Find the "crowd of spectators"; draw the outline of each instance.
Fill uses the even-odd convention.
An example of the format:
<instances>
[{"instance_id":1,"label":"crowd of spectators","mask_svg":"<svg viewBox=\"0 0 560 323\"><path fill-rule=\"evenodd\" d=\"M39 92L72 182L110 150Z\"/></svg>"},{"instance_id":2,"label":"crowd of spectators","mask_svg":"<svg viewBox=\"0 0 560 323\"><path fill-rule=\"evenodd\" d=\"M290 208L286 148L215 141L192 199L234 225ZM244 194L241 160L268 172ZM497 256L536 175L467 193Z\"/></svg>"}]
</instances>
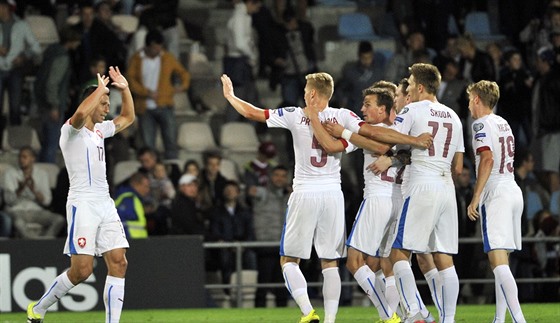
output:
<instances>
[{"instance_id":1,"label":"crowd of spectators","mask_svg":"<svg viewBox=\"0 0 560 323\"><path fill-rule=\"evenodd\" d=\"M76 101L83 89L92 84L97 73L106 73L107 66L118 66L129 78L139 118L138 134L121 134L107 142L108 176L112 176L113 166L119 161L128 159L129 149L134 150L141 166L135 174L112 190L129 238L142 238L159 235L196 234L204 236L205 241L278 241L282 228L285 205L290 192L289 174L293 165L276 165L278 151L285 150L270 142L263 142L253 160L246 165L237 165L243 174L238 182L226 178L219 170L223 155L218 151L206 151L201 165L195 160L182 161L183 165L163 162L178 157L173 94L189 91L191 66L185 67L180 58L177 24L178 1L123 0L111 1L30 1L0 0L0 103L6 89L9 96L9 116L0 117L0 134L7 125L18 125L32 117L40 120L41 153L26 146L19 151L19 163L2 175L2 211L0 215L0 236L13 238L64 237L65 191L69 185L65 170L61 170L56 189L45 188L45 175L32 165L35 161L55 163L58 150L57 130L77 106ZM347 62L336 81L333 105L339 104L359 113L362 89L380 80L396 82L408 75L407 67L416 62L431 62L441 70L442 85L437 94L439 100L455 110L463 121L466 135L470 132L465 88L470 83L484 79L497 81L500 86L501 98L495 110L510 123L516 139L515 176L524 194L523 236L559 236L558 211L560 184L560 1L494 2L498 9L500 40L485 42L463 33L465 15L471 10L491 11L490 4L462 1L435 8L437 1L375 1L357 0L358 10L383 3L386 14L391 14L398 33L394 35L398 50L384 62L379 61L373 41L358 41L356 60ZM222 63L225 71L236 73L232 79L241 90L238 96L252 102L259 101L255 81L267 80L284 106L302 104L304 75L322 69L315 50L318 46L314 23L304 14L309 6L320 5L319 1L234 0L223 4L233 12L228 24L227 49ZM512 269L516 277L559 277L559 244L524 244L524 251L513 256ZM77 17L77 21L64 20L59 31L60 42L41 49L24 18L29 11L56 17L58 3L66 5L68 17ZM466 206L471 198L474 175L472 149L467 148L464 174L455 180L462 238L480 236L480 229L466 218ZM243 268L259 270L259 282L280 282L281 278L275 249L244 250ZM460 278L480 278L491 274L484 266L484 256L478 245L462 245L457 260ZM229 249L207 252L206 270L220 271L225 284L235 267L234 255ZM521 300L559 299L558 286L551 284L520 284ZM343 187L355 196L361 191L361 165L351 157L348 162L358 171L343 177ZM128 34L112 23L111 14L138 15L140 23L136 33ZM25 75L35 76L34 91L37 112L23 106L23 81ZM491 294L480 285L462 286L463 301L476 301ZM458 30L434 29L441 17L453 18L458 24ZM347 222L351 225L359 201L349 198L347 202ZM154 148L157 129L161 132L166 152L161 156ZM278 306L286 306L287 295L283 288L273 290ZM267 289L259 289L258 306L264 306L262 295ZM120 103L112 101L111 113L115 115ZM238 120L236 114L226 114L224 121ZM253 39L252 23L259 37ZM312 272L317 264L308 264ZM536 202L539 209L530 207Z\"/></svg>"}]
</instances>

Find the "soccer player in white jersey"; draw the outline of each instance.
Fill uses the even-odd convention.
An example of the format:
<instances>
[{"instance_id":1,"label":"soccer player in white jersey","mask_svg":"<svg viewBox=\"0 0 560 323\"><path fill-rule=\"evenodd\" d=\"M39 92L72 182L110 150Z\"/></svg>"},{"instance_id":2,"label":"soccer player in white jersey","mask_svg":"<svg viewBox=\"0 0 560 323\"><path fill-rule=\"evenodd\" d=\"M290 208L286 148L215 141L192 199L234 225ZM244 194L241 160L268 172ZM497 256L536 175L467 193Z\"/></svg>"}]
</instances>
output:
<instances>
[{"instance_id":1,"label":"soccer player in white jersey","mask_svg":"<svg viewBox=\"0 0 560 323\"><path fill-rule=\"evenodd\" d=\"M70 180L67 209L68 235L64 249L64 253L70 256L70 269L57 277L39 301L30 303L27 309L28 323L42 322L48 308L61 298L71 289L89 277L93 270L94 256L103 256L108 269L103 296L106 310L106 322L119 322L121 314L124 296L125 275L127 267L125 252L129 245L113 201L110 196L106 173L104 139L112 136L130 126L135 119L133 99L127 81L117 68L110 67L109 73L113 86L122 94L122 107L120 115L112 120L104 120L109 112L109 77L98 75L98 86L85 89L85 98L72 116L61 128L60 145Z\"/></svg>"},{"instance_id":2,"label":"soccer player in white jersey","mask_svg":"<svg viewBox=\"0 0 560 323\"><path fill-rule=\"evenodd\" d=\"M469 109L474 120L472 126L472 145L475 153L477 176L472 200L467 208L468 215L471 220L476 220L481 216L481 228L484 250L488 255L489 261L495 277L496 307L496 313L493 322L500 323L505 321L506 306L509 311L514 322L521 323L526 321L522 312L518 297L518 290L509 266L509 253L514 250L521 250L521 220L523 208L523 198L521 190L515 182L513 165L515 148L513 134L507 121L492 112L499 98L499 86L494 82L483 80L468 86L467 91L469 98Z\"/></svg>"},{"instance_id":3,"label":"soccer player in white jersey","mask_svg":"<svg viewBox=\"0 0 560 323\"><path fill-rule=\"evenodd\" d=\"M344 199L340 185L340 160L342 152L354 149L347 141L332 138L322 126L321 122L329 120L357 131L363 121L350 110L331 108L328 104L333 92L333 79L329 74L323 73L308 74L303 96L307 108L287 107L271 110L261 109L236 97L230 78L226 75L222 75L223 93L228 102L245 118L260 122L266 122L269 127L279 127L289 129L293 136L295 159L294 190L289 199L284 231L281 237L280 249L281 263L286 286L302 312L301 322L319 322L320 318L311 305L307 292L307 283L299 267L299 259L309 259L313 245L321 262L324 283L323 288L325 315L324 322L335 322L341 290L341 282L338 270L338 259L346 256L345 246ZM397 136L403 136L395 132Z\"/></svg>"},{"instance_id":4,"label":"soccer player in white jersey","mask_svg":"<svg viewBox=\"0 0 560 323\"><path fill-rule=\"evenodd\" d=\"M453 264L452 254L456 254L458 250L458 227L456 198L452 176L462 172L464 146L462 129L462 125L456 113L451 109L436 101L436 92L441 80L441 75L434 65L418 63L411 66L408 91L412 102L404 108L395 120L395 128L405 134L415 135L424 132L431 132L433 136L433 145L427 150L411 148L411 165L407 167L407 176L402 188L404 201L397 230L397 234L390 256L397 281L397 286L408 315L407 322L424 323L424 319L419 311L419 304L415 297L416 287L414 276L409 261L410 252L431 252L440 277L442 292L442 305L440 319L440 323L453 323L459 289L458 277Z\"/></svg>"}]
</instances>

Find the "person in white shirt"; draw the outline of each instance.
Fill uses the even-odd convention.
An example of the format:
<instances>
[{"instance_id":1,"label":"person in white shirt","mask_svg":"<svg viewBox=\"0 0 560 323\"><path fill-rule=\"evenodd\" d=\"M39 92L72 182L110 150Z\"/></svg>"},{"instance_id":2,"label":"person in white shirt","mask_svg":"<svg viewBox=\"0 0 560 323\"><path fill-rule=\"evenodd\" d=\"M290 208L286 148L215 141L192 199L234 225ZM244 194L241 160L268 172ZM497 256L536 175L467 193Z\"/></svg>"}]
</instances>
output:
<instances>
[{"instance_id":1,"label":"person in white shirt","mask_svg":"<svg viewBox=\"0 0 560 323\"><path fill-rule=\"evenodd\" d=\"M515 151L514 138L511 128L506 120L493 113L493 108L498 101L500 93L498 85L494 82L483 80L468 86L467 91L469 98L469 109L474 120L472 126L472 146L475 154L477 175L472 201L467 208L469 218L474 221L481 217L481 231L483 235L484 250L488 255L489 261L495 276L496 308L494 322L505 322L506 306L509 311L514 322L526 322L519 302L517 285L509 267L509 252L516 250L521 250L521 220L523 208L523 198L521 190L515 181L513 164Z\"/></svg>"},{"instance_id":2,"label":"person in white shirt","mask_svg":"<svg viewBox=\"0 0 560 323\"><path fill-rule=\"evenodd\" d=\"M98 85L86 89L83 96L87 96L79 106L74 114L61 128L60 146L64 158L70 181L67 206L68 235L63 252L71 257L70 269L57 277L39 301L30 303L27 308L28 322L34 323L42 321L48 309L71 289L89 277L93 270L94 256L103 256L108 269L103 298L106 309L106 322L119 322L124 298L125 275L128 263L125 254L128 243L114 203L109 194L109 187L106 176L106 169L104 139L112 136L130 126L135 119L133 99L127 81L118 68L110 67L109 73L113 86L122 94L122 109L120 115L111 120L104 120L109 112L109 77L98 75Z\"/></svg>"},{"instance_id":3,"label":"person in white shirt","mask_svg":"<svg viewBox=\"0 0 560 323\"><path fill-rule=\"evenodd\" d=\"M252 15L258 12L261 8L262 4L262 0L240 0L235 2L233 13L227 22L226 53L223 59L223 67L224 73L230 77L237 90L237 96L245 100L254 102L258 101L258 91L256 87L253 68L258 65L258 51L252 25ZM238 121L239 115L232 109L226 109L226 121Z\"/></svg>"}]
</instances>

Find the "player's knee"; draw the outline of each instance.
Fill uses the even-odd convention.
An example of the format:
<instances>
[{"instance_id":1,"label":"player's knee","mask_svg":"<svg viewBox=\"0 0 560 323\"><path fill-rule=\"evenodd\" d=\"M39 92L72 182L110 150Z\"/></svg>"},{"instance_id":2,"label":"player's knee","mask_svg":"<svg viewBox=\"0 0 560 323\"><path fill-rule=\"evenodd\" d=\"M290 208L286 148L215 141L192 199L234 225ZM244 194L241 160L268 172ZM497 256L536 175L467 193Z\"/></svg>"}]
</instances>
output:
<instances>
[{"instance_id":1,"label":"player's knee","mask_svg":"<svg viewBox=\"0 0 560 323\"><path fill-rule=\"evenodd\" d=\"M125 274L128 266L128 262L126 258L127 257L120 257L117 259L113 259L110 266L111 275L117 277L124 277Z\"/></svg>"},{"instance_id":2,"label":"player's knee","mask_svg":"<svg viewBox=\"0 0 560 323\"><path fill-rule=\"evenodd\" d=\"M84 281L91 275L93 271L93 267L88 264L78 264L80 265L76 265L72 266L68 272L68 277L71 282L75 285L76 285Z\"/></svg>"}]
</instances>

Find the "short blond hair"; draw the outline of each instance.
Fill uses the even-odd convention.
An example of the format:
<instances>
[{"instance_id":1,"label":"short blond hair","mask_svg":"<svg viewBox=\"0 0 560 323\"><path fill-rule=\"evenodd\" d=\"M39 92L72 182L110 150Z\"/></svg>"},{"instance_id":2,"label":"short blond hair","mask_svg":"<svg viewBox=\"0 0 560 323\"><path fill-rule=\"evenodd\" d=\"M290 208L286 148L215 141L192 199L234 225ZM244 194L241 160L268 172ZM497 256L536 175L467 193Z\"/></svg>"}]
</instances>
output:
<instances>
[{"instance_id":1,"label":"short blond hair","mask_svg":"<svg viewBox=\"0 0 560 323\"><path fill-rule=\"evenodd\" d=\"M332 77L330 74L323 72L308 74L306 77L307 84L312 88L316 90L318 94L324 97L329 100L332 97L334 89L334 82Z\"/></svg>"},{"instance_id":2,"label":"short blond hair","mask_svg":"<svg viewBox=\"0 0 560 323\"><path fill-rule=\"evenodd\" d=\"M484 80L478 81L480 82L470 84L467 88L467 94L474 94L478 95L483 104L492 109L497 103L500 97L500 92L498 84L496 82Z\"/></svg>"}]
</instances>

